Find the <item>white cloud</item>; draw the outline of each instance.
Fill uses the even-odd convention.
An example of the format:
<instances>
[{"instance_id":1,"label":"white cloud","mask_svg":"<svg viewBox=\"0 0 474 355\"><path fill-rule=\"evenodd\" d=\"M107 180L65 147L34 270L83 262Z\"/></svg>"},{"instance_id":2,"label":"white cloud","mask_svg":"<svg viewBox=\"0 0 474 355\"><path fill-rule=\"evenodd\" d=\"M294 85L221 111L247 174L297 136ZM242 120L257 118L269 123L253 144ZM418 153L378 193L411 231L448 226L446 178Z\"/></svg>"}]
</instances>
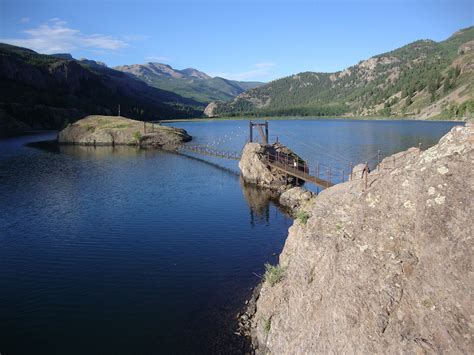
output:
<instances>
[{"instance_id":1,"label":"white cloud","mask_svg":"<svg viewBox=\"0 0 474 355\"><path fill-rule=\"evenodd\" d=\"M209 75L221 77L232 80L246 81L253 80L267 80L272 73L272 69L277 65L275 63L269 62L261 62L255 64L253 68L246 71L235 73L223 72L213 73Z\"/></svg>"},{"instance_id":2,"label":"white cloud","mask_svg":"<svg viewBox=\"0 0 474 355\"><path fill-rule=\"evenodd\" d=\"M144 58L146 61L153 62L170 62L171 60L171 58L164 56L157 56L151 55L153 56L147 56Z\"/></svg>"},{"instance_id":3,"label":"white cloud","mask_svg":"<svg viewBox=\"0 0 474 355\"><path fill-rule=\"evenodd\" d=\"M24 24L28 23L30 22L30 18L28 17L22 17L21 19L20 17L19 23Z\"/></svg>"},{"instance_id":4,"label":"white cloud","mask_svg":"<svg viewBox=\"0 0 474 355\"><path fill-rule=\"evenodd\" d=\"M63 52L70 52L77 49L94 50L115 50L129 46L127 42L121 39L105 35L99 34L86 35L75 29L69 28L66 21L63 21L57 18L52 18L47 22L37 27L25 30L26 38L2 38L0 41L6 43L29 48L39 52L49 54Z\"/></svg>"}]
</instances>

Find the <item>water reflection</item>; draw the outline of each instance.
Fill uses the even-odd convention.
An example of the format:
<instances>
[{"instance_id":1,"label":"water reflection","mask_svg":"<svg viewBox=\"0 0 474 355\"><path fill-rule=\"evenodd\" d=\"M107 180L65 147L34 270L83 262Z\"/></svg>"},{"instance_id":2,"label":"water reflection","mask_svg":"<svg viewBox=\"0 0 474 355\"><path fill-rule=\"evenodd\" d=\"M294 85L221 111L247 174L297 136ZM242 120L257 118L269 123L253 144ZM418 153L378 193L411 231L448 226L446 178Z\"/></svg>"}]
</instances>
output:
<instances>
[{"instance_id":1,"label":"water reflection","mask_svg":"<svg viewBox=\"0 0 474 355\"><path fill-rule=\"evenodd\" d=\"M278 204L278 193L267 189L264 189L254 185L245 183L242 177L240 177L240 184L242 191L244 197L249 207L250 223L253 227L259 221L264 222L269 225L270 221L270 204L272 203L283 213L287 214L287 211Z\"/></svg>"}]
</instances>

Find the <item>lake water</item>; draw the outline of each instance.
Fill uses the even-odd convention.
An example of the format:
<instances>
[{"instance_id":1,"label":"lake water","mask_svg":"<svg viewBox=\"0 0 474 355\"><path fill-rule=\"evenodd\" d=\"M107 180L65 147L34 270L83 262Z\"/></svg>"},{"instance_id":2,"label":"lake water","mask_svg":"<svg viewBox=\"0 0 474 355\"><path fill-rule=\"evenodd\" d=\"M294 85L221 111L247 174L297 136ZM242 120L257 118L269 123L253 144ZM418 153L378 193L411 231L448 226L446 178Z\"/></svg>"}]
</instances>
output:
<instances>
[{"instance_id":1,"label":"lake water","mask_svg":"<svg viewBox=\"0 0 474 355\"><path fill-rule=\"evenodd\" d=\"M263 191L244 186L239 180L237 162L204 157L207 162L175 154L127 147L106 148L69 147L49 150L34 148L24 144L55 138L51 132L0 140L0 354L85 354L237 353L245 349L245 341L234 334L236 314L259 280L255 274L262 274L265 262L276 263L292 220L273 203ZM282 140L307 160L346 165L348 160L356 162L381 150L388 154L422 143L424 148L433 144L455 123L430 122L307 120L295 121L270 121L270 138ZM239 150L247 137L249 122L243 121L174 123L195 137L195 142Z\"/></svg>"}]
</instances>

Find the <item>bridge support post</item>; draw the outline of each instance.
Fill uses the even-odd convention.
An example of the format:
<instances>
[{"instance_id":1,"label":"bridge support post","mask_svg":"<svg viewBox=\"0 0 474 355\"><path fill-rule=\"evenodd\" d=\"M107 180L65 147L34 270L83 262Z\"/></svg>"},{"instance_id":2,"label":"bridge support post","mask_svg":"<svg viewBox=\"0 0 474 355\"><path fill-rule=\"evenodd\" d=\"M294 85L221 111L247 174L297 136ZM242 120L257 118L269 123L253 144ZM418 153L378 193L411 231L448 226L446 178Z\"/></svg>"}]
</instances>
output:
<instances>
[{"instance_id":1,"label":"bridge support post","mask_svg":"<svg viewBox=\"0 0 474 355\"><path fill-rule=\"evenodd\" d=\"M264 144L267 145L268 145L269 141L269 136L268 132L269 134L268 125L268 121L265 121L265 140Z\"/></svg>"},{"instance_id":2,"label":"bridge support post","mask_svg":"<svg viewBox=\"0 0 474 355\"><path fill-rule=\"evenodd\" d=\"M249 139L252 144L253 141L253 125L252 121L249 121Z\"/></svg>"}]
</instances>

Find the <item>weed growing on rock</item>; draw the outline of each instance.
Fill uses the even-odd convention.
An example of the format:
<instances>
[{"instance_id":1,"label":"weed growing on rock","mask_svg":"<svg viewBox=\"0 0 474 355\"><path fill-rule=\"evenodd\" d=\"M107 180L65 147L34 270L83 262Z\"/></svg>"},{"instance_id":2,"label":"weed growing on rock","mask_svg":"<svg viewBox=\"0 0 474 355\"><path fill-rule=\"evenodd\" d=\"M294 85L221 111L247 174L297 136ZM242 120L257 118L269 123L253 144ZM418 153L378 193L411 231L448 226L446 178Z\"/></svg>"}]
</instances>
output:
<instances>
[{"instance_id":1,"label":"weed growing on rock","mask_svg":"<svg viewBox=\"0 0 474 355\"><path fill-rule=\"evenodd\" d=\"M300 223L304 225L308 220L310 216L308 212L303 210L300 210L297 215L297 218Z\"/></svg>"},{"instance_id":2,"label":"weed growing on rock","mask_svg":"<svg viewBox=\"0 0 474 355\"><path fill-rule=\"evenodd\" d=\"M271 328L271 318L268 318L268 319L264 321L263 328L265 334L268 335L269 332Z\"/></svg>"},{"instance_id":3,"label":"weed growing on rock","mask_svg":"<svg viewBox=\"0 0 474 355\"><path fill-rule=\"evenodd\" d=\"M271 286L273 286L282 280L284 276L285 270L286 269L279 265L275 266L267 263L266 265L265 263L265 269L264 280L268 282Z\"/></svg>"}]
</instances>

